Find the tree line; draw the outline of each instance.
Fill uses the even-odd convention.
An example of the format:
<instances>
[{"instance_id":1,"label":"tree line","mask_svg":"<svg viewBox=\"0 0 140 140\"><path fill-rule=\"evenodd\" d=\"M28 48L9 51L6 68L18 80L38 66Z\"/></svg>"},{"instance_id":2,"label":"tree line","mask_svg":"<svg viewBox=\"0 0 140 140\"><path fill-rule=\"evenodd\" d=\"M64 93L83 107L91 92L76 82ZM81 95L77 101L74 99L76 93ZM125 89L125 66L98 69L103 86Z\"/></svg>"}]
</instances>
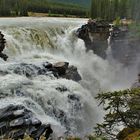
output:
<instances>
[{"instance_id":1,"label":"tree line","mask_svg":"<svg viewBox=\"0 0 140 140\"><path fill-rule=\"evenodd\" d=\"M0 0L0 16L27 16L28 14L28 12L34 12L47 13L68 15L74 15L78 16L85 17L87 13L87 9L79 6L79 5L72 4L60 3L53 2L49 2L46 0Z\"/></svg>"},{"instance_id":2,"label":"tree line","mask_svg":"<svg viewBox=\"0 0 140 140\"><path fill-rule=\"evenodd\" d=\"M139 13L140 4L139 0L92 0L91 3L91 18L96 19L94 18L99 18L109 20L113 20L119 17L122 18L129 18L138 20L140 17L140 11Z\"/></svg>"}]
</instances>

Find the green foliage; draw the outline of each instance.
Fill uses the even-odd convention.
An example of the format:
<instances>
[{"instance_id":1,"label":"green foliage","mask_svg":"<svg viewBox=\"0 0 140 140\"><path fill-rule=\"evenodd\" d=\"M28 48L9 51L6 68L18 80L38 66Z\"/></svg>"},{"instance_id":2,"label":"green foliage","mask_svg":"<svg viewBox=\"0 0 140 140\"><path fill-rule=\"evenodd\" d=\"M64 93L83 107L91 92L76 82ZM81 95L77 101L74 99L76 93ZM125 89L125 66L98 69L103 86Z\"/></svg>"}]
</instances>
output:
<instances>
[{"instance_id":1,"label":"green foliage","mask_svg":"<svg viewBox=\"0 0 140 140\"><path fill-rule=\"evenodd\" d=\"M78 5L74 4L60 3L59 1L58 3L54 2L49 2L46 0L13 0L0 0L0 16L27 16L28 14L28 12L45 13L49 13L49 16L53 14L57 14L66 16L69 15L75 15L81 17L85 17L87 13L87 9Z\"/></svg>"},{"instance_id":2,"label":"green foliage","mask_svg":"<svg viewBox=\"0 0 140 140\"><path fill-rule=\"evenodd\" d=\"M75 4L85 7L89 7L90 5L90 1L92 0L47 0L51 2L55 2L58 3L56 2L63 3L71 4Z\"/></svg>"},{"instance_id":3,"label":"green foliage","mask_svg":"<svg viewBox=\"0 0 140 140\"><path fill-rule=\"evenodd\" d=\"M99 95L95 98L101 103L99 104L104 106L103 107L106 112L106 114L104 118L104 122L100 124L97 124L97 127L95 128L97 136L98 135L104 135L109 137L110 138L114 138L119 131L120 133L119 125L124 126L126 129L127 127L134 128L140 128L140 89L127 89L129 90L118 91L105 93L97 94Z\"/></svg>"},{"instance_id":4,"label":"green foliage","mask_svg":"<svg viewBox=\"0 0 140 140\"><path fill-rule=\"evenodd\" d=\"M121 22L119 21L121 21L120 17L117 17L114 22L113 22L115 26L120 26L121 24Z\"/></svg>"},{"instance_id":5,"label":"green foliage","mask_svg":"<svg viewBox=\"0 0 140 140\"><path fill-rule=\"evenodd\" d=\"M91 18L97 18L99 17L103 19L110 20L112 21L113 20L117 18L118 17L124 18L124 17L128 18L132 18L136 20L136 21L140 19L140 14L139 7L140 9L140 4L139 0L92 0L91 5Z\"/></svg>"}]
</instances>

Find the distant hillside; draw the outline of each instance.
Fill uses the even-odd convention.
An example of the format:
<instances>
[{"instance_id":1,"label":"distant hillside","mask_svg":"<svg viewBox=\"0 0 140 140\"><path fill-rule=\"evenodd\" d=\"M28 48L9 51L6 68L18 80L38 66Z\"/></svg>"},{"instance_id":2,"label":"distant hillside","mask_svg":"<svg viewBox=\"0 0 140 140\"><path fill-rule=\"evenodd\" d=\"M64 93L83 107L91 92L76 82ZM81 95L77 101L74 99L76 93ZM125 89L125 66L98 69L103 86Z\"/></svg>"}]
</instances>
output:
<instances>
[{"instance_id":1,"label":"distant hillside","mask_svg":"<svg viewBox=\"0 0 140 140\"><path fill-rule=\"evenodd\" d=\"M28 14L32 15L32 13L44 13L48 15L46 16L56 16L73 17L87 17L89 14L88 5L87 1L91 1L89 0L76 0L78 1L74 0L0 0L0 16L28 16Z\"/></svg>"},{"instance_id":2,"label":"distant hillside","mask_svg":"<svg viewBox=\"0 0 140 140\"><path fill-rule=\"evenodd\" d=\"M90 4L91 0L49 0L47 1L53 2L62 3L75 4L86 7L90 7Z\"/></svg>"}]
</instances>

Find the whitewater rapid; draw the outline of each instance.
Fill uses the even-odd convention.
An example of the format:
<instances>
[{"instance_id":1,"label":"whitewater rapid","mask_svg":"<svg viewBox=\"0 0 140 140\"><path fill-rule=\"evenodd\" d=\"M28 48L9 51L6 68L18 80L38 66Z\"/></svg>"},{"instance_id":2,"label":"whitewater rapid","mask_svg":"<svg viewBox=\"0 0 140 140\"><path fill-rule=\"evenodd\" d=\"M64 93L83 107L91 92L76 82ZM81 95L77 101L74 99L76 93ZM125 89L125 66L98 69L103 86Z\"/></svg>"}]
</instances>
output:
<instances>
[{"instance_id":1,"label":"whitewater rapid","mask_svg":"<svg viewBox=\"0 0 140 140\"><path fill-rule=\"evenodd\" d=\"M86 52L85 45L83 41L77 38L75 33L78 27L86 23L88 19L54 18L34 18L30 17L28 18L0 18L0 29L4 35L7 42L5 51L3 52L9 56L7 63L0 59L0 91L1 95L0 104L0 108L8 105L9 104L21 104L25 106L35 113L37 117L45 123L51 123L57 133L63 133L73 135L84 135L93 132L93 128L97 122L101 121L103 114L102 109L97 106L97 101L93 98L100 92L102 92L119 89L129 88L136 77L137 69L133 68L123 68L122 65L115 61L104 60L96 55L92 51ZM22 63L33 64L38 66L47 61L53 63L61 61L65 61L77 67L82 77L82 81L78 83L71 80L62 79L58 79L51 75L48 76L44 75L38 75L30 79L24 76L13 73L11 69ZM66 92L62 93L55 89L58 87L64 87L68 89ZM74 95L77 100L71 100L67 97ZM18 90L21 94L16 94ZM7 71L7 74L3 73Z\"/></svg>"}]
</instances>

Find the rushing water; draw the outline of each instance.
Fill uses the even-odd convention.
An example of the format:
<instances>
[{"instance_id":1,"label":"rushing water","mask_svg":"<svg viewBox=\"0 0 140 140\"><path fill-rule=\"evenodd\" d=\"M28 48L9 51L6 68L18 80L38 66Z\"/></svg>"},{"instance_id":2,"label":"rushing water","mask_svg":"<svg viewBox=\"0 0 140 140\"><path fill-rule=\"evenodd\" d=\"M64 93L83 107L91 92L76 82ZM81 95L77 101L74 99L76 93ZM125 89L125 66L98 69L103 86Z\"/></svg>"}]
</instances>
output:
<instances>
[{"instance_id":1,"label":"rushing water","mask_svg":"<svg viewBox=\"0 0 140 140\"><path fill-rule=\"evenodd\" d=\"M5 36L7 41L6 48L4 51L9 57L7 62L0 61L0 71L3 71L0 74L0 91L3 97L0 100L0 107L6 106L9 104L22 104L34 112L40 120L41 119L44 123L51 123L54 128L56 133L65 133L77 135L84 135L93 131L93 128L97 122L101 121L102 117L102 110L96 106L97 104L94 98L98 92L118 89L129 88L136 77L137 70L134 68L123 68L122 65L115 61L104 60L93 53L92 51L86 52L84 42L76 37L75 33L76 29L87 22L87 19L52 18L0 18L0 29ZM70 65L75 65L82 77L82 81L78 83L71 80L61 79L57 79L51 75L38 75L30 79L22 75L14 74L11 69L21 63L26 63L38 65L47 61L52 62L66 61L70 63ZM63 93L55 89L58 87L66 87L68 90ZM68 97L73 94L77 99L71 101ZM21 94L16 94L18 89ZM8 70L8 74L2 73Z\"/></svg>"}]
</instances>

